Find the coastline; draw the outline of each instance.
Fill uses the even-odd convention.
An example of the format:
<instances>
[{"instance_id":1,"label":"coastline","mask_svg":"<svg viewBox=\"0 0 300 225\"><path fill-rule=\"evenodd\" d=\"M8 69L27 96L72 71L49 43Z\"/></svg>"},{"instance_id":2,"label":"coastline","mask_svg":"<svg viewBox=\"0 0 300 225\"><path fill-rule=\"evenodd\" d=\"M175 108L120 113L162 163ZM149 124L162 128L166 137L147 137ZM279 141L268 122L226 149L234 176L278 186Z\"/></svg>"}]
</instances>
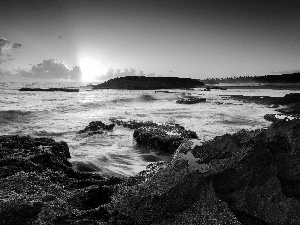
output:
<instances>
[{"instance_id":1,"label":"coastline","mask_svg":"<svg viewBox=\"0 0 300 225\"><path fill-rule=\"evenodd\" d=\"M105 124L100 121L90 122L88 126L78 132L90 136L100 134L114 129L115 123L134 130L133 136L140 145L145 145L162 152L166 151L173 154L171 163L161 162L149 164L146 169L134 176L126 178L114 177L104 177L96 173L79 172L72 168L68 144L64 142L56 142L50 138L34 138L26 136L0 136L0 172L0 217L3 224L112 224L206 224L213 220L218 224L274 224L277 220L282 224L287 224L291 221L300 222L300 217L297 213L300 208L299 197L300 169L296 166L299 161L300 120L292 118L269 115L265 118L274 122L267 128L247 131L243 130L230 134L225 134L205 142L197 138L195 132L185 129L180 124L164 125L146 122L140 123L129 121L111 120L112 124ZM268 104L273 104L278 98L262 99L237 96L240 101ZM299 102L298 95L291 94L280 99L288 107ZM283 206L287 210L283 212L277 209ZM265 207L270 210L260 210Z\"/></svg>"}]
</instances>

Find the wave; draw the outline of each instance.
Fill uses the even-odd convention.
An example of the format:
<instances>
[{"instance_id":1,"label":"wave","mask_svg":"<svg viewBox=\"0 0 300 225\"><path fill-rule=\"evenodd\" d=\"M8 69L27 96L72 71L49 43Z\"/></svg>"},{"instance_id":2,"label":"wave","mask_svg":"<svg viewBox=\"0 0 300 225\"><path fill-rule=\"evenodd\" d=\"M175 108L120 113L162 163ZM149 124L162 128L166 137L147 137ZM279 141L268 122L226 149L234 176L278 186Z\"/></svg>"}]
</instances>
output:
<instances>
[{"instance_id":1,"label":"wave","mask_svg":"<svg viewBox=\"0 0 300 225\"><path fill-rule=\"evenodd\" d=\"M39 130L41 131L34 131L33 134L35 136L50 137L61 136L68 133L69 132L55 132L43 130Z\"/></svg>"},{"instance_id":2,"label":"wave","mask_svg":"<svg viewBox=\"0 0 300 225\"><path fill-rule=\"evenodd\" d=\"M5 111L0 111L0 123L18 122L28 119L32 116L33 112L29 111L13 110L7 110Z\"/></svg>"},{"instance_id":3,"label":"wave","mask_svg":"<svg viewBox=\"0 0 300 225\"><path fill-rule=\"evenodd\" d=\"M73 168L78 171L83 172L100 172L101 170L98 166L91 162L74 161L73 163L72 161Z\"/></svg>"},{"instance_id":4,"label":"wave","mask_svg":"<svg viewBox=\"0 0 300 225\"><path fill-rule=\"evenodd\" d=\"M146 102L153 101L157 100L154 96L146 94L135 98L120 98L112 100L113 103L117 103L122 102L122 103L127 102Z\"/></svg>"},{"instance_id":5,"label":"wave","mask_svg":"<svg viewBox=\"0 0 300 225\"><path fill-rule=\"evenodd\" d=\"M157 100L154 96L150 95L143 95L139 97L139 100L145 102Z\"/></svg>"}]
</instances>

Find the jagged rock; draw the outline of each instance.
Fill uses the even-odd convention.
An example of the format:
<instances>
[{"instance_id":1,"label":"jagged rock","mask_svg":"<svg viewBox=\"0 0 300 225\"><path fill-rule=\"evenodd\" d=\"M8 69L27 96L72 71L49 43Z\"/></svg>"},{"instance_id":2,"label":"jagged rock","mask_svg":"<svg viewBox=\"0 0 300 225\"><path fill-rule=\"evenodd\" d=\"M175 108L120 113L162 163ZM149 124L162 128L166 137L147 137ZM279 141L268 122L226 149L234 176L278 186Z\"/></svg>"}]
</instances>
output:
<instances>
[{"instance_id":1,"label":"jagged rock","mask_svg":"<svg viewBox=\"0 0 300 225\"><path fill-rule=\"evenodd\" d=\"M70 158L69 148L65 142L56 142L50 138L33 138L26 136L22 137L18 136L0 136L0 224L95 224L108 222L109 218L108 210L103 206L110 202L110 197L113 191L113 185L118 183L122 180L115 178L107 179L97 174L81 173L73 170L71 163L66 159Z\"/></svg>"},{"instance_id":2,"label":"jagged rock","mask_svg":"<svg viewBox=\"0 0 300 225\"><path fill-rule=\"evenodd\" d=\"M125 121L113 119L110 120L117 124L131 129L135 129L133 135L134 138L138 144L145 145L153 149L166 152L173 153L180 145L185 138L189 139L193 139L197 138L197 134L193 131L185 130L186 129L178 124L157 124L150 121L143 122L139 122L134 120Z\"/></svg>"},{"instance_id":3,"label":"jagged rock","mask_svg":"<svg viewBox=\"0 0 300 225\"><path fill-rule=\"evenodd\" d=\"M109 131L113 129L115 125L116 124L111 124L107 125L100 121L91 121L88 126L85 127L85 129L79 131L78 133L80 134L84 133L88 135L101 134L105 132L103 131Z\"/></svg>"},{"instance_id":4,"label":"jagged rock","mask_svg":"<svg viewBox=\"0 0 300 225\"><path fill-rule=\"evenodd\" d=\"M176 152L173 159L166 168L160 169L143 179L137 179L131 183L124 183L113 197L112 205L115 212L115 221L121 218L140 224L252 224L300 224L300 125L300 121L280 121L273 123L269 129L250 131L243 130L231 135L227 134L202 144L196 140L188 140L182 143Z\"/></svg>"}]
</instances>

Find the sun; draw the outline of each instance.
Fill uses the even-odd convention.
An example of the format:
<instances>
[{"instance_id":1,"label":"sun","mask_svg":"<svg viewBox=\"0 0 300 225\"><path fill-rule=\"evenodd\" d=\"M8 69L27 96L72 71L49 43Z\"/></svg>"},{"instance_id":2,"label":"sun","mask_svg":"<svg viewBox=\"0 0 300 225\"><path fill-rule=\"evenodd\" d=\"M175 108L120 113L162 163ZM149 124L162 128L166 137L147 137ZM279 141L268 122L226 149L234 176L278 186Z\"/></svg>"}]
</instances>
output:
<instances>
[{"instance_id":1,"label":"sun","mask_svg":"<svg viewBox=\"0 0 300 225\"><path fill-rule=\"evenodd\" d=\"M107 70L102 64L100 61L94 58L91 58L85 57L80 59L79 64L82 74L82 81L85 82L91 82L96 81L98 76L105 74Z\"/></svg>"}]
</instances>

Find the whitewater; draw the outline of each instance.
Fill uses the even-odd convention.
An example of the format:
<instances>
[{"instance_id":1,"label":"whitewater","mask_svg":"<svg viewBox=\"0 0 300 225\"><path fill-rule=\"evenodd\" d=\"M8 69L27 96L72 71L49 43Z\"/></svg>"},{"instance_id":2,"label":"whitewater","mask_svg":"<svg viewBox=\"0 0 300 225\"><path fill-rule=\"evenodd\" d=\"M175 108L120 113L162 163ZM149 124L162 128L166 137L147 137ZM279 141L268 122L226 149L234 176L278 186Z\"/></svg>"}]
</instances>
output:
<instances>
[{"instance_id":1,"label":"whitewater","mask_svg":"<svg viewBox=\"0 0 300 225\"><path fill-rule=\"evenodd\" d=\"M0 83L0 135L29 135L35 137L49 137L57 141L66 141L70 149L71 159L74 169L87 172L96 172L106 176L114 175L121 176L132 176L144 169L150 162L167 161L171 160L171 155L154 151L146 147L137 145L132 136L133 130L116 125L113 130L105 133L91 136L82 135L77 132L83 129L92 121L101 121L108 125L110 118L145 121L152 121L158 123L177 123L189 130L195 131L201 141L206 141L223 134L236 132L242 129L249 130L266 127L271 123L263 119L264 114L276 113L275 108L233 100L225 96L234 94L245 95L256 95L281 97L289 93L300 93L300 91L261 89L239 89L202 91L205 88L197 88L193 90L169 90L176 93L157 93L153 90L94 90L82 83L15 83ZM190 105L176 104L177 95L184 92L207 98L207 102ZM20 92L19 89L25 87L38 88L61 87L75 87L80 89L78 93L58 92Z\"/></svg>"}]
</instances>

